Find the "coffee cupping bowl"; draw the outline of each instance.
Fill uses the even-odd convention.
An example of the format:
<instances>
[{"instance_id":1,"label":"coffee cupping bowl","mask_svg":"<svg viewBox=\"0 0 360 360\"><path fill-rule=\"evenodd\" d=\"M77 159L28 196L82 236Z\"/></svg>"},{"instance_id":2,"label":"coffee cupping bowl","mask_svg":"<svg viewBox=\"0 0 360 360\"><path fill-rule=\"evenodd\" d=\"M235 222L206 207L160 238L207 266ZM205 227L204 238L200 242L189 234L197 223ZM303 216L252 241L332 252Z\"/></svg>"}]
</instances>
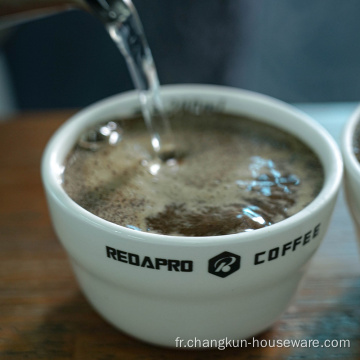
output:
<instances>
[{"instance_id":1,"label":"coffee cupping bowl","mask_svg":"<svg viewBox=\"0 0 360 360\"><path fill-rule=\"evenodd\" d=\"M132 230L106 221L83 209L68 196L62 186L62 176L65 160L84 128L107 119L131 114L139 108L137 94L133 92L121 94L99 102L79 112L58 129L47 145L42 159L42 177L53 224L56 233L67 253L81 288L90 303L106 320L124 332L149 343L165 346L176 347L176 339L189 340L244 339L268 328L280 317L293 297L310 260L326 233L342 178L342 159L336 144L330 135L317 123L295 108L280 101L256 93L223 87L194 85L177 85L162 87L163 100L167 110L182 107L208 108L249 116L282 129L298 137L316 153L323 166L325 179L321 192L306 208L294 215L276 224L255 231L223 236L203 237L182 237L159 235Z\"/></svg>"},{"instance_id":2,"label":"coffee cupping bowl","mask_svg":"<svg viewBox=\"0 0 360 360\"><path fill-rule=\"evenodd\" d=\"M354 153L354 137L357 126L360 124L360 104L352 114L344 127L341 140L341 150L343 158L345 171L344 174L344 181L345 193L349 209L352 215L358 236L360 240L360 165Z\"/></svg>"}]
</instances>

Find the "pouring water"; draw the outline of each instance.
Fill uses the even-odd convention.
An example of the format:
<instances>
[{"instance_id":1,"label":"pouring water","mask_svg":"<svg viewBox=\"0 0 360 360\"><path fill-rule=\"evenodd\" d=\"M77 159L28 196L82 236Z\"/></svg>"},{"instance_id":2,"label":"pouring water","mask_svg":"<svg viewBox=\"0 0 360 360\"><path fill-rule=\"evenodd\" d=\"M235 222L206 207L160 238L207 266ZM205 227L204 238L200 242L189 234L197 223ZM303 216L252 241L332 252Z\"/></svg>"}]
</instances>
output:
<instances>
[{"instance_id":1,"label":"pouring water","mask_svg":"<svg viewBox=\"0 0 360 360\"><path fill-rule=\"evenodd\" d=\"M154 161L165 161L175 158L175 150L174 139L169 122L164 112L160 91L159 81L153 58L138 14L131 0L36 0L1 0L0 5L0 25L5 26L71 8L78 8L90 11L101 20L112 39L125 59L135 87L138 91L142 114L150 135L151 145L155 155Z\"/></svg>"}]
</instances>

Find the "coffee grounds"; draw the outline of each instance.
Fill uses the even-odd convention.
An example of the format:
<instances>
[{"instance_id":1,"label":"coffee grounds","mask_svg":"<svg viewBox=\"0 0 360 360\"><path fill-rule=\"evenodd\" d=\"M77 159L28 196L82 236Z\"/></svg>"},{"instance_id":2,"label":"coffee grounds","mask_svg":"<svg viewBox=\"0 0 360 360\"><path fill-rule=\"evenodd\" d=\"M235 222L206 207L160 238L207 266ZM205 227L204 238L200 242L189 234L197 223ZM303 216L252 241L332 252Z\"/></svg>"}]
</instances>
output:
<instances>
[{"instance_id":1,"label":"coffee grounds","mask_svg":"<svg viewBox=\"0 0 360 360\"><path fill-rule=\"evenodd\" d=\"M320 191L323 183L323 170L319 161L312 151L296 138L278 129L249 118L225 114L201 114L177 113L170 118L177 139L176 152L181 155L174 163L171 158L157 163L151 156L149 137L142 118L107 121L95 127L95 131L105 129L116 141L106 144L102 136L99 143L94 144L93 128L81 136L78 144L68 156L65 165L63 186L71 198L87 210L108 221L136 230L168 235L193 236L215 236L250 231L269 226L291 216L309 204Z\"/></svg>"},{"instance_id":2,"label":"coffee grounds","mask_svg":"<svg viewBox=\"0 0 360 360\"><path fill-rule=\"evenodd\" d=\"M164 211L152 216L146 218L149 232L156 232L162 234L167 234L171 233L186 236L216 236L224 234L229 234L243 231L247 229L258 229L264 226L246 216L238 216L247 207L240 204L235 204L220 207L208 206L193 212L187 208L185 204L172 204L166 206ZM264 211L260 211L258 215L262 217L268 223L270 223L270 217Z\"/></svg>"}]
</instances>

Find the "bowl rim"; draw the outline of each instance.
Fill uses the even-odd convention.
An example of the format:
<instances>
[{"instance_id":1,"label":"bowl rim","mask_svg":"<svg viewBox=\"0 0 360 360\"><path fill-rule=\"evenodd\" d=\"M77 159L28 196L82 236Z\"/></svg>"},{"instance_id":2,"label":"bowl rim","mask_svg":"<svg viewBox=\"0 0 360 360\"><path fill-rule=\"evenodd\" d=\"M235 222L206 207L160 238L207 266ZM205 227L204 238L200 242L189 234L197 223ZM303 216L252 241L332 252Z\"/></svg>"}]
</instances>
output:
<instances>
[{"instance_id":1,"label":"bowl rim","mask_svg":"<svg viewBox=\"0 0 360 360\"><path fill-rule=\"evenodd\" d=\"M264 104L272 106L294 118L296 118L318 134L328 146L328 153L331 158L332 171L324 174L324 184L320 192L314 200L302 210L286 219L267 227L255 231L217 236L195 237L163 235L137 231L112 223L97 216L84 209L69 197L61 185L60 176L64 166L57 161L57 153L67 138L66 133L83 120L92 112L100 112L120 101L125 102L136 99L138 95L136 91L121 93L99 101L85 108L74 115L58 128L49 141L44 151L41 166L41 173L43 184L48 195L66 211L81 220L106 232L115 234L121 237L129 237L140 242L162 245L179 246L183 245L202 246L221 243L225 245L256 240L266 238L268 233L279 234L290 226L294 227L303 222L310 221L318 210L327 206L336 195L342 181L343 165L341 154L335 141L332 137L322 126L300 110L280 100L258 93L246 90L216 85L180 84L161 86L161 92L170 95L179 95L194 92L204 94L217 94L221 93L227 96L233 96L254 101L260 105Z\"/></svg>"},{"instance_id":2,"label":"bowl rim","mask_svg":"<svg viewBox=\"0 0 360 360\"><path fill-rule=\"evenodd\" d=\"M350 116L348 120L345 124L341 138L341 149L343 157L344 164L347 172L348 172L354 177L360 180L360 164L355 155L353 148L353 140L356 128L360 123L360 103L355 109Z\"/></svg>"}]
</instances>

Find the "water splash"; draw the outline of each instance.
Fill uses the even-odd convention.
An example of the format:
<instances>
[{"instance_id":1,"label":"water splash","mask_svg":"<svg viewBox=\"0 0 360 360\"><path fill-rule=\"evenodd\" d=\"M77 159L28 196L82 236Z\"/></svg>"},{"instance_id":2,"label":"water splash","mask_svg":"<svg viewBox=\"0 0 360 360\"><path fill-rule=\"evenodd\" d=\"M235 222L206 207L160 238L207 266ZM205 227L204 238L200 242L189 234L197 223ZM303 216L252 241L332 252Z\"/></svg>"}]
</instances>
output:
<instances>
[{"instance_id":1,"label":"water splash","mask_svg":"<svg viewBox=\"0 0 360 360\"><path fill-rule=\"evenodd\" d=\"M86 150L96 151L103 147L107 145L116 145L121 141L122 137L122 130L119 124L113 121L108 122L97 126L90 129L82 134L78 142L78 146Z\"/></svg>"}]
</instances>

